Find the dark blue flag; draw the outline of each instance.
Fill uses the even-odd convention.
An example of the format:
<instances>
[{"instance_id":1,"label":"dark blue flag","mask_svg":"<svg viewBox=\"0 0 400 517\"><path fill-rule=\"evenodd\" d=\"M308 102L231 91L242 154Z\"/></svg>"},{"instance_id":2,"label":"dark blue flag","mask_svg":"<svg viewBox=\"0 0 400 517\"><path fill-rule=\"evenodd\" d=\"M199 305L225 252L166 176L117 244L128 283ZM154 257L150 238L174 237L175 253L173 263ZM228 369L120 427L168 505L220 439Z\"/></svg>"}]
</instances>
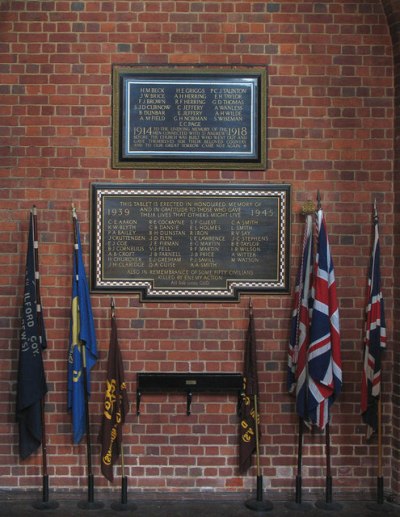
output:
<instances>
[{"instance_id":1,"label":"dark blue flag","mask_svg":"<svg viewBox=\"0 0 400 517\"><path fill-rule=\"evenodd\" d=\"M72 411L73 443L79 443L86 430L86 420L85 397L90 395L90 372L97 360L97 345L89 291L82 255L79 225L74 209L73 214L76 237L73 265L72 294L70 341L68 360L68 409ZM87 392L85 395L85 385L84 378L85 374L87 382Z\"/></svg>"},{"instance_id":2,"label":"dark blue flag","mask_svg":"<svg viewBox=\"0 0 400 517\"><path fill-rule=\"evenodd\" d=\"M42 427L41 408L42 400L47 391L42 355L42 349L46 347L46 339L42 314L37 295L36 282L38 275L35 264L35 246L37 249L37 243L34 233L33 215L31 211L25 275L25 286L22 312L22 320L20 341L16 412L16 416L19 427L19 448L20 456L23 460L33 453L40 446L42 439Z\"/></svg>"}]
</instances>

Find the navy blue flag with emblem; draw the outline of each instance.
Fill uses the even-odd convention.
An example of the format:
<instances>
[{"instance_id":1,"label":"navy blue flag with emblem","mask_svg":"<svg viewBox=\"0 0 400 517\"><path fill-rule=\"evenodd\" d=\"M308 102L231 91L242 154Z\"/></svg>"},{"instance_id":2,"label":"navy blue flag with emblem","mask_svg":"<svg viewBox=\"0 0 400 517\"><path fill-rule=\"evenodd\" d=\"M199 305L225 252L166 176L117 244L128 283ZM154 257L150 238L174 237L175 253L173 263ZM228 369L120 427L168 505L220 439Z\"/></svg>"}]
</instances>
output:
<instances>
[{"instance_id":1,"label":"navy blue flag with emblem","mask_svg":"<svg viewBox=\"0 0 400 517\"><path fill-rule=\"evenodd\" d=\"M35 247L37 243L34 233L33 215L31 211L25 275L25 285L22 312L18 373L16 412L16 418L19 425L19 449L20 457L24 459L31 455L41 445L42 437L42 427L41 408L42 400L47 391L42 355L42 351L46 346L45 330L42 315L37 299L36 284Z\"/></svg>"},{"instance_id":2,"label":"navy blue flag with emblem","mask_svg":"<svg viewBox=\"0 0 400 517\"><path fill-rule=\"evenodd\" d=\"M72 414L73 440L76 444L80 442L86 430L86 408L85 397L90 395L90 372L97 360L97 347L94 323L90 298L82 254L79 225L75 210L73 212L75 235L73 270L71 315L70 336L70 342L68 358L68 398L67 405ZM87 392L85 395L85 385L84 378L85 374L87 382Z\"/></svg>"}]
</instances>

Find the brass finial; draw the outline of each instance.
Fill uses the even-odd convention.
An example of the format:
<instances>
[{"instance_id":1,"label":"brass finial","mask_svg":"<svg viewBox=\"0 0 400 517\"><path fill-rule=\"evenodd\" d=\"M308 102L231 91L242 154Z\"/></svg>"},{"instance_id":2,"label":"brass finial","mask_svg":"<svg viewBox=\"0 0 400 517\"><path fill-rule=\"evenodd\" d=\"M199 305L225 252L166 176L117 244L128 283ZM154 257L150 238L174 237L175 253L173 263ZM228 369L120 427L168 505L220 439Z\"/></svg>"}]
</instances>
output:
<instances>
[{"instance_id":1,"label":"brass finial","mask_svg":"<svg viewBox=\"0 0 400 517\"><path fill-rule=\"evenodd\" d=\"M252 316L253 314L253 306L252 299L250 296L249 301L249 315Z\"/></svg>"},{"instance_id":2,"label":"brass finial","mask_svg":"<svg viewBox=\"0 0 400 517\"><path fill-rule=\"evenodd\" d=\"M304 215L309 215L315 213L316 210L314 202L310 200L307 200L303 205L301 210L301 214Z\"/></svg>"}]
</instances>

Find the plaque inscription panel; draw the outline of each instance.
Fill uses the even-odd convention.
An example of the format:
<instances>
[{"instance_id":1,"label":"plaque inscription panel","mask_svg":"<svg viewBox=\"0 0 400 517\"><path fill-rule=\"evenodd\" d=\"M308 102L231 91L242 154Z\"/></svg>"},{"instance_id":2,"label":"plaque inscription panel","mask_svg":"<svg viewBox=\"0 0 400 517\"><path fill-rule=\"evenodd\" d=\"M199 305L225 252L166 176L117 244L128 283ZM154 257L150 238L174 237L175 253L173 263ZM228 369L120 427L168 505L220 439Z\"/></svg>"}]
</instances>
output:
<instances>
[{"instance_id":1,"label":"plaque inscription panel","mask_svg":"<svg viewBox=\"0 0 400 517\"><path fill-rule=\"evenodd\" d=\"M252 292L288 290L288 266L290 187L286 185L227 186L223 185L115 185L94 183L92 187L92 232L91 247L92 267L92 290L140 292L142 299L237 299L241 291Z\"/></svg>"},{"instance_id":2,"label":"plaque inscription panel","mask_svg":"<svg viewBox=\"0 0 400 517\"><path fill-rule=\"evenodd\" d=\"M265 70L256 68L240 69L160 69L152 70L120 65L113 68L113 168L176 168L184 162L187 168L266 168L266 87Z\"/></svg>"}]
</instances>

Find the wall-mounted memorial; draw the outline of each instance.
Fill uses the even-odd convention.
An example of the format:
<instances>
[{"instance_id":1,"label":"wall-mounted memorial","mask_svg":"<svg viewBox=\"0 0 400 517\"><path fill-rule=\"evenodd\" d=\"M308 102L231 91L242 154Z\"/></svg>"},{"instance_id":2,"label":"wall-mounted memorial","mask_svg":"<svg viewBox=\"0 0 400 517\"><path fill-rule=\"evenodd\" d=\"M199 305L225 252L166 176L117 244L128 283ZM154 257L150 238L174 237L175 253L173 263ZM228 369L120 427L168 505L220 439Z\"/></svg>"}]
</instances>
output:
<instances>
[{"instance_id":1,"label":"wall-mounted memorial","mask_svg":"<svg viewBox=\"0 0 400 517\"><path fill-rule=\"evenodd\" d=\"M242 68L160 68L113 65L113 135L112 168L134 168L249 169L266 169L266 111L267 85L265 69L252 67Z\"/></svg>"},{"instance_id":2,"label":"wall-mounted memorial","mask_svg":"<svg viewBox=\"0 0 400 517\"><path fill-rule=\"evenodd\" d=\"M183 185L107 184L93 183L91 187L91 287L93 291L112 292L128 291L140 293L142 300L237 300L241 292L255 293L288 291L290 219L290 185Z\"/></svg>"}]
</instances>

